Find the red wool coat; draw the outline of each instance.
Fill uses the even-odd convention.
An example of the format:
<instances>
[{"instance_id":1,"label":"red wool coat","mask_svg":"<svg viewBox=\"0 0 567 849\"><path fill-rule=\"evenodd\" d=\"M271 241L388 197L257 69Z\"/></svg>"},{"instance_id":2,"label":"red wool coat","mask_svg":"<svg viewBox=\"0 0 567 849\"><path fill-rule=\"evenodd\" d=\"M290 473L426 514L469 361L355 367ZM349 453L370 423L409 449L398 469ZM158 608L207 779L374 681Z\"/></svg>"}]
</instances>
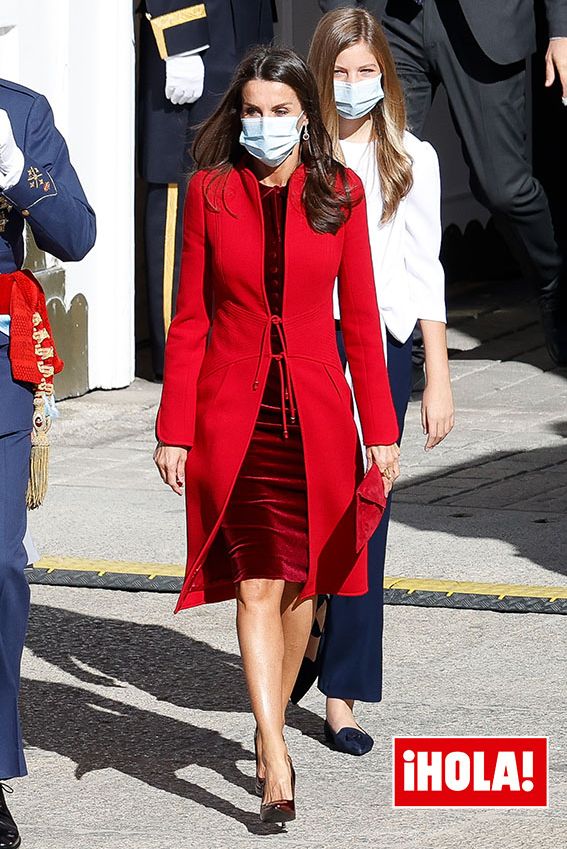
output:
<instances>
[{"instance_id":1,"label":"red wool coat","mask_svg":"<svg viewBox=\"0 0 567 849\"><path fill-rule=\"evenodd\" d=\"M186 464L186 492L188 548L186 578L175 610L235 597L234 588L220 524L254 429L270 363L270 329L272 321L264 288L264 234L258 179L243 161L229 173L223 192L212 187L212 203L205 198L204 187L211 178L210 172L198 171L190 182L185 206L184 239L177 311L170 328L166 348L163 391L157 422L157 437L166 444L191 447ZM308 578L300 594L304 598L317 593L357 595L367 592L367 547L356 553L353 495L364 474L361 449L353 414L353 400L337 351L332 305L333 283L338 276L342 327L365 444L392 444L398 439L398 428L386 371L367 226L364 192L359 178L350 170L348 175L356 203L349 218L335 235L319 234L309 226L301 201L306 170L300 165L289 181L285 237L285 265L281 322L287 363L302 435L307 485L309 552Z\"/></svg>"}]
</instances>

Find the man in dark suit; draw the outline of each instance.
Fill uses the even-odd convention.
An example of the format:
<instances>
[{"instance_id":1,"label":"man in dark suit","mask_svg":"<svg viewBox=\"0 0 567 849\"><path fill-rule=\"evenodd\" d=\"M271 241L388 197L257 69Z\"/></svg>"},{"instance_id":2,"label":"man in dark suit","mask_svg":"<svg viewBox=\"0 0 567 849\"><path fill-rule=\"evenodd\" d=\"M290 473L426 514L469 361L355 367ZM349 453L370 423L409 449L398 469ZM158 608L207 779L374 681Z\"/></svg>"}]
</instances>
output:
<instances>
[{"instance_id":1,"label":"man in dark suit","mask_svg":"<svg viewBox=\"0 0 567 849\"><path fill-rule=\"evenodd\" d=\"M480 202L498 218L511 247L525 273L535 282L549 354L557 364L567 364L566 272L555 237L547 200L541 185L533 176L526 149L526 60L536 47L534 0L337 0L319 0L324 12L343 6L363 6L376 15L385 28L406 93L409 129L420 135L437 86L443 83L471 177L471 189ZM552 85L556 71L563 90L563 97L567 99L567 0L546 0L549 37L546 85Z\"/></svg>"},{"instance_id":2,"label":"man in dark suit","mask_svg":"<svg viewBox=\"0 0 567 849\"><path fill-rule=\"evenodd\" d=\"M209 117L227 89L234 69L249 47L257 43L268 43L273 37L273 0L144 0L140 5L140 48L138 165L141 176L148 184L145 220L145 251L150 331L153 369L158 380L162 376L165 340L175 304L181 245L183 203L188 173L192 167L189 152L195 126Z\"/></svg>"}]
</instances>

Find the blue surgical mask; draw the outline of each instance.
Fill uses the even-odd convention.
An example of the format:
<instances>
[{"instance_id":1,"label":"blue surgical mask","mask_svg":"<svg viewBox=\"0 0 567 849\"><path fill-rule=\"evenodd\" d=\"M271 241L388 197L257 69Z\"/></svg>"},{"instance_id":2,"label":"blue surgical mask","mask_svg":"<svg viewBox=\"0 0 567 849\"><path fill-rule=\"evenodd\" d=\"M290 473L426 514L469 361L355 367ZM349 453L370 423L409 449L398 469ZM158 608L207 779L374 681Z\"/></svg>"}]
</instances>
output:
<instances>
[{"instance_id":1,"label":"blue surgical mask","mask_svg":"<svg viewBox=\"0 0 567 849\"><path fill-rule=\"evenodd\" d=\"M336 107L340 116L347 119L355 119L360 118L372 111L378 102L384 98L384 93L381 82L382 74L352 83L334 80L334 88Z\"/></svg>"},{"instance_id":2,"label":"blue surgical mask","mask_svg":"<svg viewBox=\"0 0 567 849\"><path fill-rule=\"evenodd\" d=\"M268 166L277 167L289 156L295 146L299 142L301 130L298 126L303 110L299 116L264 117L242 118L242 131L239 138L240 144L253 156Z\"/></svg>"}]
</instances>

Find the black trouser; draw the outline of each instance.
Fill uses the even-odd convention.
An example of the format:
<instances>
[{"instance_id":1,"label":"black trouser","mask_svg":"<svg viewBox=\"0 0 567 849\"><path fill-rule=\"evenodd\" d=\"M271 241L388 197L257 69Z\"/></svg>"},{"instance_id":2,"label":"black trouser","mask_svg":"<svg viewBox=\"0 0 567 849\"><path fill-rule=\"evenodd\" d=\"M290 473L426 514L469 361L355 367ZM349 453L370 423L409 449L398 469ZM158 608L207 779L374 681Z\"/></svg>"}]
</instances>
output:
<instances>
[{"instance_id":1,"label":"black trouser","mask_svg":"<svg viewBox=\"0 0 567 849\"><path fill-rule=\"evenodd\" d=\"M409 129L420 137L437 85L442 84L446 91L451 112L471 177L471 189L476 198L493 213L524 273L533 280L540 295L552 295L557 287L563 261L555 239L547 198L542 187L533 176L526 149L526 63L522 61L511 65L498 65L488 58L478 46L458 4L452 0L427 0L421 8L411 0L389 0L383 22L406 93Z\"/></svg>"},{"instance_id":2,"label":"black trouser","mask_svg":"<svg viewBox=\"0 0 567 849\"><path fill-rule=\"evenodd\" d=\"M163 363L165 343L170 321L174 312L177 293L182 242L182 223L186 181L179 184L165 184L149 183L148 188L144 225L145 243L146 277L149 325L152 354L152 364L155 375L160 378L163 373Z\"/></svg>"}]
</instances>

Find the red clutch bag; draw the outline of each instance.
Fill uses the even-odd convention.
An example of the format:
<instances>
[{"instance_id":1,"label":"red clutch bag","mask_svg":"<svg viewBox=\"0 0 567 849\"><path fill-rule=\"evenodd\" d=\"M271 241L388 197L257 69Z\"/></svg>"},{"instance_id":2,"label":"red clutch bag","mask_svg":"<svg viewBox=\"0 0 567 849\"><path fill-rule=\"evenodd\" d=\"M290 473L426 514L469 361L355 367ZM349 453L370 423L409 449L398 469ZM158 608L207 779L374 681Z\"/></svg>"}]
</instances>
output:
<instances>
[{"instance_id":1,"label":"red clutch bag","mask_svg":"<svg viewBox=\"0 0 567 849\"><path fill-rule=\"evenodd\" d=\"M380 522L386 506L386 498L382 476L377 465L373 462L355 492L356 508L356 551L358 552L370 538L378 526Z\"/></svg>"}]
</instances>

